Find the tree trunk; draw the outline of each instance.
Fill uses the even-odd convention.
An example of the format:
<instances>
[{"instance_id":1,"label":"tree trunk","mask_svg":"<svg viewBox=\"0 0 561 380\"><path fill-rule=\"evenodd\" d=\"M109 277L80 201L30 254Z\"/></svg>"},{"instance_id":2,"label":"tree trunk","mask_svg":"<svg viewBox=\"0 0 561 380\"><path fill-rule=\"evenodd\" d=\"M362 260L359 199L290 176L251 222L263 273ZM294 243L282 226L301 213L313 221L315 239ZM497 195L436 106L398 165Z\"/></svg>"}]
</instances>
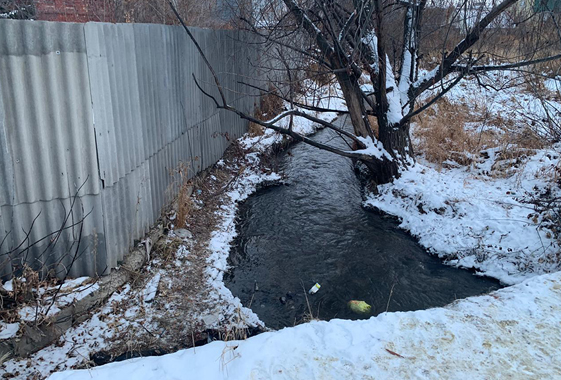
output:
<instances>
[{"instance_id":1,"label":"tree trunk","mask_svg":"<svg viewBox=\"0 0 561 380\"><path fill-rule=\"evenodd\" d=\"M382 144L384 148L394 159L390 161L388 158L377 159L373 157L371 160L361 160L369 170L372 182L376 185L382 184L390 182L395 178L399 177L400 169L408 163L413 151L410 143L409 130L409 125L398 127L389 126L385 116L385 110L380 110L384 116L378 117L379 135L378 139ZM355 134L362 137L371 138L373 134L372 129L368 120L364 101L361 96L360 88L356 79L346 73L340 73L336 75L339 82L347 105Z\"/></svg>"},{"instance_id":2,"label":"tree trunk","mask_svg":"<svg viewBox=\"0 0 561 380\"><path fill-rule=\"evenodd\" d=\"M358 86L358 81L350 75L346 73L338 73L336 76L341 87L351 120L355 135L363 137L371 137L373 132L369 123L366 117L366 111L364 101L361 96L360 88Z\"/></svg>"},{"instance_id":3,"label":"tree trunk","mask_svg":"<svg viewBox=\"0 0 561 380\"><path fill-rule=\"evenodd\" d=\"M413 154L409 132L409 124L400 127L388 126L379 129L379 141L383 144L384 148L394 159L392 163L388 165L380 179L381 183L390 182L394 177L399 178L399 169L408 165Z\"/></svg>"}]
</instances>

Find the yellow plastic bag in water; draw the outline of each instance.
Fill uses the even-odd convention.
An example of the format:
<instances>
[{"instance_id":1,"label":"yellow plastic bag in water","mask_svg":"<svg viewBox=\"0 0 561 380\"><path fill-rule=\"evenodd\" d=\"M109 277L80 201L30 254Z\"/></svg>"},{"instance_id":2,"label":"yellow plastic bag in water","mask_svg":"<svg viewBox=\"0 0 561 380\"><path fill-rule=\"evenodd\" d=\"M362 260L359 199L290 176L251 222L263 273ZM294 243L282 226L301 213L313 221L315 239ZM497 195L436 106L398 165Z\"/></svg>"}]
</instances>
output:
<instances>
[{"instance_id":1,"label":"yellow plastic bag in water","mask_svg":"<svg viewBox=\"0 0 561 380\"><path fill-rule=\"evenodd\" d=\"M366 314L371 312L371 306L364 301L351 300L348 303L349 308L354 312L360 314Z\"/></svg>"}]
</instances>

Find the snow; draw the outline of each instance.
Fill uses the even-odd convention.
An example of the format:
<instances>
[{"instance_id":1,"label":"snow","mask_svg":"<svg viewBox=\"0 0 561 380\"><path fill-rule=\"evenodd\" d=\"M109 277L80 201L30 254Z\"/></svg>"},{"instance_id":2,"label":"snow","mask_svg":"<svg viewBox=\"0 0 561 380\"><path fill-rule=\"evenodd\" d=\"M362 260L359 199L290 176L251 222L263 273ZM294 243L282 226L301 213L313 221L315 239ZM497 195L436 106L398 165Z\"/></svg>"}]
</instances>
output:
<instances>
[{"instance_id":1,"label":"snow","mask_svg":"<svg viewBox=\"0 0 561 380\"><path fill-rule=\"evenodd\" d=\"M401 102L402 98L402 94L396 82L391 63L388 56L386 56L386 88L388 89L387 96L388 104L387 119L390 124L398 124L403 117L402 106ZM389 89L393 89L390 92ZM406 94L403 95L406 97Z\"/></svg>"},{"instance_id":2,"label":"snow","mask_svg":"<svg viewBox=\"0 0 561 380\"><path fill-rule=\"evenodd\" d=\"M436 66L436 67L429 71L427 71L420 69L419 72L419 79L412 85L416 88L421 87L419 86L425 82L426 82L430 81L435 78L439 70L440 66Z\"/></svg>"},{"instance_id":3,"label":"snow","mask_svg":"<svg viewBox=\"0 0 561 380\"><path fill-rule=\"evenodd\" d=\"M362 154L375 157L380 159L383 157L391 161L393 159L389 153L384 149L382 143L377 139L374 143L371 138L366 138L358 136L357 138L367 147L364 149L349 151L351 153Z\"/></svg>"},{"instance_id":4,"label":"snow","mask_svg":"<svg viewBox=\"0 0 561 380\"><path fill-rule=\"evenodd\" d=\"M19 316L22 321L29 322L33 322L51 317L58 313L63 308L85 297L99 289L98 283L76 286L91 278L83 277L78 279L67 282L61 286L61 289L53 303L53 297L48 297L40 301L39 305L24 306L19 311ZM52 287L48 289L52 292L58 287Z\"/></svg>"},{"instance_id":5,"label":"snow","mask_svg":"<svg viewBox=\"0 0 561 380\"><path fill-rule=\"evenodd\" d=\"M378 41L377 36L374 30L372 29L363 37L361 41L368 46L369 46L374 56L373 59L373 63L371 66L375 73L379 73L378 56L378 50L377 43Z\"/></svg>"},{"instance_id":6,"label":"snow","mask_svg":"<svg viewBox=\"0 0 561 380\"><path fill-rule=\"evenodd\" d=\"M195 379L411 379L494 379L560 378L561 374L561 363L558 359L561 352L561 273L536 277L516 286L500 290L489 295L470 298L456 302L446 307L414 312L387 313L362 321L334 320L327 322L312 322L294 327L262 334L244 341L216 342L193 349L184 350L164 356L135 359L80 371L69 371L53 374L49 380L98 380L124 378L140 380Z\"/></svg>"},{"instance_id":7,"label":"snow","mask_svg":"<svg viewBox=\"0 0 561 380\"><path fill-rule=\"evenodd\" d=\"M149 303L153 301L155 297L158 290L158 286L160 282L161 277L161 273L159 271L146 285L143 291L143 299L144 303Z\"/></svg>"},{"instance_id":8,"label":"snow","mask_svg":"<svg viewBox=\"0 0 561 380\"><path fill-rule=\"evenodd\" d=\"M547 178L554 178L556 168L560 165L559 156L560 145L549 149L529 150L513 159L500 161L499 153L505 147L488 147L483 151L488 157L471 157L475 160L471 167L465 167L449 160L444 168L438 168L420 158L417 163L391 184L379 186L379 195L369 195L364 204L397 217L400 221L400 226L419 239L419 243L431 252L455 266L475 269L480 274L496 278L506 284L515 284L536 275L559 270L559 246L553 232L543 226L543 216L535 217L534 206L531 202L536 193L543 192L548 189L561 196L559 187L548 182ZM526 128L530 120L542 120L545 116L544 105L531 93L520 90L520 78L516 73L496 72L480 78L482 82L494 86L482 89L475 81L463 81L444 96L451 104L465 104L471 107L474 113L482 113L507 120L513 124L512 128ZM481 123L466 123L465 129L477 132L493 130L497 135L508 133L498 127ZM546 106L550 115L559 115L561 103L549 102ZM499 164L503 164L505 168L501 172ZM492 88L503 88L499 93Z\"/></svg>"},{"instance_id":9,"label":"snow","mask_svg":"<svg viewBox=\"0 0 561 380\"><path fill-rule=\"evenodd\" d=\"M474 111L483 111L490 115L506 118L521 126L531 125L533 130L542 136L551 137L550 125L547 121L550 116L554 120L561 118L561 103L553 101L542 100L530 91L525 91L524 84L524 78L517 73L505 71L498 71L479 76L479 81L489 87L483 88L474 80L464 80L450 90L445 97L452 102L461 102L468 98ZM427 97L434 94L429 91L422 96ZM552 82L545 82L546 86L553 86L547 84Z\"/></svg>"},{"instance_id":10,"label":"snow","mask_svg":"<svg viewBox=\"0 0 561 380\"><path fill-rule=\"evenodd\" d=\"M464 168L444 169L440 172L420 163L402 173L401 177L392 184L379 187L380 195L372 195L365 201L366 205L396 216L401 220L400 226L419 239L421 245L453 265L476 269L479 273L496 278L507 284L514 284L534 275L558 270L555 258L559 248L555 240L539 227L539 222L527 217L532 213L533 207L521 199L526 192L531 192L535 186L544 186L540 177L541 169L550 168L559 162L559 155L554 152L541 152L529 159L522 172L509 178L499 179L489 179L474 176L474 173Z\"/></svg>"},{"instance_id":11,"label":"snow","mask_svg":"<svg viewBox=\"0 0 561 380\"><path fill-rule=\"evenodd\" d=\"M16 336L17 332L19 331L20 325L19 323L7 323L0 321L0 340L7 339L9 339Z\"/></svg>"},{"instance_id":12,"label":"snow","mask_svg":"<svg viewBox=\"0 0 561 380\"><path fill-rule=\"evenodd\" d=\"M11 279L7 281L3 284L3 287L5 290L10 292L13 291L13 280Z\"/></svg>"},{"instance_id":13,"label":"snow","mask_svg":"<svg viewBox=\"0 0 561 380\"><path fill-rule=\"evenodd\" d=\"M121 292L114 293L100 311L96 313L88 320L66 331L59 340L60 344L55 344L47 347L30 356L27 361L10 360L4 363L0 373L3 369L6 373L19 373L21 379L30 379L39 374L47 375L55 370L70 368L74 365L82 363L85 358L89 358L91 352L101 350L108 345L107 339L113 336L117 331L128 329L130 325L128 321L115 319L116 315L112 315L114 306L130 295L130 286L126 285ZM31 367L26 363L34 363Z\"/></svg>"},{"instance_id":14,"label":"snow","mask_svg":"<svg viewBox=\"0 0 561 380\"><path fill-rule=\"evenodd\" d=\"M237 235L235 222L237 210L237 204L246 199L251 194L256 191L258 185L266 181L271 182L277 181L282 178L276 173L267 174L259 173L258 168L259 159L257 154L254 153L247 156L249 162L253 164L246 168L243 173L234 183L231 190L227 193L226 199L220 213L220 223L217 230L213 232L210 240L209 247L211 254L208 260L209 265L207 269L208 277L212 287L216 291L210 296L217 300L221 298L228 301L227 313L232 314L237 308L242 316L243 321L239 321L248 325L259 326L264 325L253 311L243 306L239 298L233 296L231 292L225 285L223 281L224 272L229 268L227 261L230 251L230 247L233 240ZM222 318L213 318L213 325L207 325L207 328L218 327Z\"/></svg>"},{"instance_id":15,"label":"snow","mask_svg":"<svg viewBox=\"0 0 561 380\"><path fill-rule=\"evenodd\" d=\"M411 83L409 77L412 69L412 65L417 61L417 56L413 57L409 50L404 50L403 66L401 70L399 85L400 99L402 105L404 106L403 111L404 114L409 114L411 107L408 103L408 91L410 87ZM409 9L408 12L412 12Z\"/></svg>"},{"instance_id":16,"label":"snow","mask_svg":"<svg viewBox=\"0 0 561 380\"><path fill-rule=\"evenodd\" d=\"M553 92L557 92L561 91L561 77L557 77L555 78L549 78L544 81L544 85L548 90Z\"/></svg>"},{"instance_id":17,"label":"snow","mask_svg":"<svg viewBox=\"0 0 561 380\"><path fill-rule=\"evenodd\" d=\"M347 20L341 29L341 30L338 36L338 41L342 43L345 37L348 32L348 28L352 21L354 20L357 13L357 10L355 9L348 18Z\"/></svg>"},{"instance_id":18,"label":"snow","mask_svg":"<svg viewBox=\"0 0 561 380\"><path fill-rule=\"evenodd\" d=\"M67 280L64 283L61 287L61 291L67 291L71 290L80 286L85 282L92 279L89 277L79 277L79 278Z\"/></svg>"}]
</instances>

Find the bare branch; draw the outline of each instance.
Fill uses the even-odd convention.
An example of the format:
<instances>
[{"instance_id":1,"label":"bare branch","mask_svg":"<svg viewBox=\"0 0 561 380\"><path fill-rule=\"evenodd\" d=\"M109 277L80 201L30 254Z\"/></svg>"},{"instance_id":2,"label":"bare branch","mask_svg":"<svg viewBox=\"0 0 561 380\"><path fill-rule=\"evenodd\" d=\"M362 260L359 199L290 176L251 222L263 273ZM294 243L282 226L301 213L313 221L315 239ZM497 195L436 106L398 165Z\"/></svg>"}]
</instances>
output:
<instances>
[{"instance_id":1,"label":"bare branch","mask_svg":"<svg viewBox=\"0 0 561 380\"><path fill-rule=\"evenodd\" d=\"M467 74L478 72L483 72L503 70L510 70L522 67L529 66L537 64L551 61L561 59L561 54L552 56L528 61L523 61L515 63L498 65L485 65L475 66L471 67L462 65L455 65L451 67L451 72L455 71L460 72Z\"/></svg>"},{"instance_id":2,"label":"bare branch","mask_svg":"<svg viewBox=\"0 0 561 380\"><path fill-rule=\"evenodd\" d=\"M185 23L171 0L168 0L169 4L172 10L191 40L194 44L205 63L211 72L223 103L223 106L227 104L225 96L221 85L216 73L206 57L200 46Z\"/></svg>"},{"instance_id":3,"label":"bare branch","mask_svg":"<svg viewBox=\"0 0 561 380\"><path fill-rule=\"evenodd\" d=\"M448 86L424 105L416 110L411 112L403 117L399 124L400 127L402 127L408 123L412 118L427 109L435 103L441 98L462 80L464 76L463 72Z\"/></svg>"},{"instance_id":4,"label":"bare branch","mask_svg":"<svg viewBox=\"0 0 561 380\"><path fill-rule=\"evenodd\" d=\"M411 98L415 98L434 84L449 74L450 74L453 65L458 59L464 53L479 40L482 32L487 26L503 12L519 0L504 0L496 6L484 17L477 23L474 26L462 41L448 54L444 58L434 75L415 85L410 88Z\"/></svg>"}]
</instances>

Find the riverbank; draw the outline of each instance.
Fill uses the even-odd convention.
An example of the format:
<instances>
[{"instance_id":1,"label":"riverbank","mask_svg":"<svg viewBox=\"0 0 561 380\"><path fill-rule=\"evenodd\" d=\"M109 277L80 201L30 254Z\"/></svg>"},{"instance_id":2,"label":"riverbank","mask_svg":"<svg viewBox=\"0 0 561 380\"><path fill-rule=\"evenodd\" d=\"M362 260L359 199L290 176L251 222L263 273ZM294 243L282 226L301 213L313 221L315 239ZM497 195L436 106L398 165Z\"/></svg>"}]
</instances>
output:
<instances>
[{"instance_id":1,"label":"riverbank","mask_svg":"<svg viewBox=\"0 0 561 380\"><path fill-rule=\"evenodd\" d=\"M224 285L222 278L228 267L230 244L236 235L235 221L238 204L262 186L274 185L283 178L275 171L274 151L283 148L288 142L283 136L268 130L256 135L247 134L229 148L222 159L210 169L193 178L185 187L190 193L185 196L187 214L185 228L177 229L174 225L180 209L176 203L159 222L160 236L153 243L148 263L132 275L133 280L119 289L84 322L70 328L53 344L25 358L18 358L4 361L0 368L0 376L19 379L43 379L53 372L76 368L86 368L140 356L161 355L184 348L203 345L214 340L243 339L265 330L265 326L251 310L246 308ZM313 134L318 127L304 120L295 124L295 130L304 134ZM335 113L315 114L329 121L336 117ZM17 336L17 328L13 324L5 326L11 330ZM336 98L325 100L337 103Z\"/></svg>"},{"instance_id":2,"label":"riverbank","mask_svg":"<svg viewBox=\"0 0 561 380\"><path fill-rule=\"evenodd\" d=\"M559 178L561 173L561 144L551 144L557 134L555 120L548 124L549 118L561 115L561 100L558 90L554 91L550 79L544 85L552 90L542 93L547 102L517 83L524 79L516 73L496 72L483 79L483 84L494 84L483 88L474 81L466 81L455 87L435 107L434 111L416 120L412 127L412 136L418 161L391 184L380 186L377 194L368 194L364 204L397 217L401 227L417 238L422 246L451 265L475 270L479 274L496 278L510 286L537 275L558 271L561 267L559 216L561 193Z\"/></svg>"},{"instance_id":3,"label":"riverbank","mask_svg":"<svg viewBox=\"0 0 561 380\"><path fill-rule=\"evenodd\" d=\"M380 195L368 197L367 203L403 219L401 227L428 237L420 243L437 254L449 247L451 252L461 246L465 256L442 255L451 264L475 268L508 283L520 284L489 295L458 301L446 307L408 313L385 313L365 321L347 321L315 322L242 340L263 328L258 318L235 298L223 283L231 243L235 236L235 218L238 204L262 185L282 180L264 154L270 147L283 141L280 135L267 131L263 135L244 138L233 148L233 152L193 184L192 207L185 231L171 231L154 250L150 264L139 272L134 281L112 296L107 304L87 321L71 329L55 344L26 359L4 363L3 370L19 378L41 379L55 371L84 368L129 356L161 354L219 339L227 340L157 358L140 359L76 372L56 374L53 378L110 378L118 373L150 377L154 373L159 379L183 377L187 373L194 378L287 378L317 377L354 378L376 374L386 378L427 378L494 377L497 373L514 378L550 378L561 374L561 370L554 358L559 356L559 300L561 279L559 273L537 276L557 268L530 249L524 251L531 233L544 223L540 213L536 222L520 211L528 207L519 198L518 183L540 187L545 181L535 175L546 167L558 167L558 155L529 155L521 175L498 179L476 175L467 168L436 168L420 162L392 184L380 187ZM496 251L484 255L477 250L486 238L494 242ZM496 161L489 150L482 164L491 165ZM518 224L523 216L524 229L501 229ZM555 240L542 229L536 236ZM304 131L313 132L313 126L303 123ZM172 212L166 219L173 224Z\"/></svg>"},{"instance_id":4,"label":"riverbank","mask_svg":"<svg viewBox=\"0 0 561 380\"><path fill-rule=\"evenodd\" d=\"M458 301L446 307L406 313L385 313L364 321L333 320L329 322L313 322L274 332L268 332L244 341L214 342L203 347L181 351L167 356L137 359L121 363L115 363L90 370L74 371L54 374L49 380L96 380L133 377L138 380L166 379L360 379L395 379L530 379L554 379L561 375L561 278L560 273L535 277L518 285L485 295Z\"/></svg>"},{"instance_id":5,"label":"riverbank","mask_svg":"<svg viewBox=\"0 0 561 380\"><path fill-rule=\"evenodd\" d=\"M44 379L52 372L75 368L88 368L117 360L122 360L137 356L159 355L185 348L204 344L215 339L240 339L264 330L264 326L252 312L246 308L225 289L218 278L226 268L216 253L220 249L219 237L228 235L232 218L229 213L235 202L253 191L260 185L277 181L280 177L261 161L262 154L243 149L237 142L226 153L223 159L214 167L191 180L188 187L191 194L185 199L188 206L186 227L179 229L174 226L178 211L177 205L168 211L160 222L160 236L154 240L148 263L132 275L132 281L118 289L101 308L95 310L86 321L70 328L53 344L33 354L28 358L11 359L2 364L0 374L9 378L26 379Z\"/></svg>"},{"instance_id":6,"label":"riverbank","mask_svg":"<svg viewBox=\"0 0 561 380\"><path fill-rule=\"evenodd\" d=\"M513 176L506 178L494 178L476 174L468 168L454 168L437 170L429 164L419 162L392 184L379 187L379 194L368 196L364 204L399 218L401 227L418 239L421 245L451 265L475 270L478 274L493 277L508 285L515 284L534 276L559 270L561 260L558 236L547 222L547 210L541 213L534 203L539 196L547 192L559 193L558 185L547 180L546 172L556 170L559 164L559 153L552 149L544 149L527 158L524 166Z\"/></svg>"}]
</instances>

